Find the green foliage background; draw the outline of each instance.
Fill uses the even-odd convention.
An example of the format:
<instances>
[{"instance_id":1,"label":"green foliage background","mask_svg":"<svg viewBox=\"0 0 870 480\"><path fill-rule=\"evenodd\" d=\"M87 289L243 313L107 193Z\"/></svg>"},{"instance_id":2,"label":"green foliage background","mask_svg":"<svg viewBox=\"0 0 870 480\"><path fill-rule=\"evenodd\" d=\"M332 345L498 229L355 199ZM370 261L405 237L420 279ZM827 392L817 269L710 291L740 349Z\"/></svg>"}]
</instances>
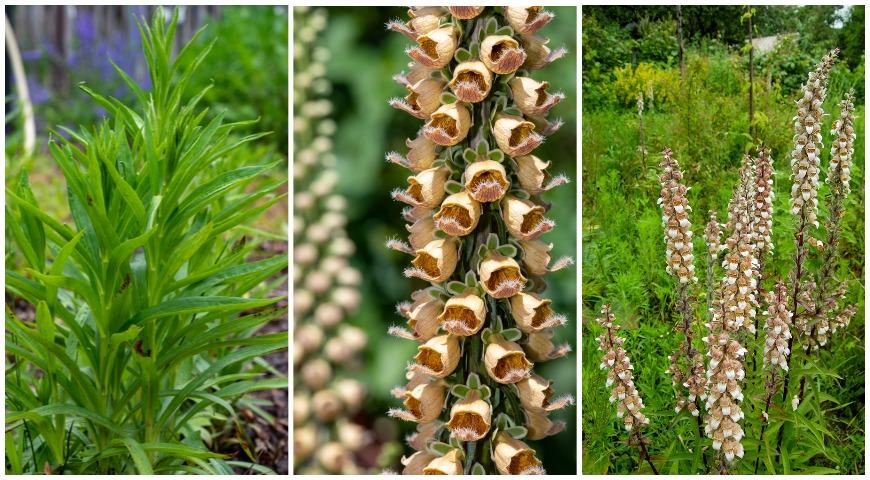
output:
<instances>
[{"instance_id":1,"label":"green foliage background","mask_svg":"<svg viewBox=\"0 0 870 480\"><path fill-rule=\"evenodd\" d=\"M404 368L415 352L414 343L387 336L386 328L403 320L395 312L395 304L409 298L413 290L424 286L423 282L403 278L402 271L410 258L385 248L384 241L389 237L407 235L400 214L402 205L390 199L389 191L405 183L408 171L383 161L385 152L392 150L405 151L404 140L415 135L423 122L386 105L390 97L404 95L404 89L390 79L405 68L410 60L403 52L410 42L403 36L387 32L383 26L388 20L407 16L404 9L383 7L329 8L329 24L323 35L325 45L333 56L327 67L328 76L333 85L334 117L338 125L334 147L341 179L339 189L348 199L348 233L358 248L352 262L365 274L362 305L354 321L366 330L370 340L362 379L369 388L366 414L372 418L385 416L386 410L398 402L388 393L391 388L404 382ZM554 90L563 90L568 97L550 113L565 120L565 125L535 152L539 157L553 162L553 172L565 172L576 181L576 51L576 8L555 7L556 18L539 33L551 38L551 46L567 46L570 54L535 75L550 82ZM576 182L544 195L554 204L550 213L557 223L557 228L543 238L554 243L553 257L576 254ZM565 432L534 444L549 473L575 473L577 468L573 453L576 449L576 410L570 408L553 415L569 424ZM554 308L571 316L576 310L576 270L567 269L548 276ZM538 373L556 381L555 389L560 392L576 392L576 353L542 365ZM574 318L567 328L557 329L557 339L577 347ZM413 423L394 421L403 436L413 430Z\"/></svg>"},{"instance_id":2,"label":"green foliage background","mask_svg":"<svg viewBox=\"0 0 870 480\"><path fill-rule=\"evenodd\" d=\"M650 452L656 462L671 460L662 467L662 473L686 473L686 463L674 453L693 441L694 420L681 415L672 424L674 399L666 357L676 348L674 280L666 274L659 207L658 163L663 146L671 146L686 175L695 237L696 266L703 285L703 231L709 209L715 209L724 223L727 203L738 178L737 172L742 155L756 144L749 133L747 55L740 7L688 7L683 8L687 55L687 81L680 87L674 7L588 7L583 9L583 205L583 393L583 473L648 472L648 466L638 464L637 450L625 444L626 435L609 400L595 338L602 331L594 322L603 303L610 303L627 339L626 347L635 369L635 379L651 423L646 433L652 441ZM781 279L788 273L794 248L792 216L788 213L793 106L807 73L828 49L837 45L843 51L830 79L824 121L825 148L822 177L827 173L830 124L838 113L838 103L849 88L856 88L856 140L851 194L844 223L836 274L850 282L846 300L859 306L850 326L834 335L819 357L819 389L828 395L797 412L814 420L786 437L793 459L776 465L778 473L864 473L864 241L864 7L853 7L842 28L834 28L837 7L760 7L755 16L756 36L804 31L768 55L755 55L756 136L772 149L774 161L774 251L767 270ZM656 84L652 99L645 93L646 163L639 150L638 117L634 101L636 90L620 97L619 88L643 85L650 79ZM638 71L649 76L638 82L625 81ZM752 463L744 459L739 473L752 473ZM758 430L749 430L744 444L758 439ZM754 459L754 443L745 456ZM760 412L745 408L748 418ZM827 217L823 199L821 218ZM829 192L823 185L820 200Z\"/></svg>"}]
</instances>

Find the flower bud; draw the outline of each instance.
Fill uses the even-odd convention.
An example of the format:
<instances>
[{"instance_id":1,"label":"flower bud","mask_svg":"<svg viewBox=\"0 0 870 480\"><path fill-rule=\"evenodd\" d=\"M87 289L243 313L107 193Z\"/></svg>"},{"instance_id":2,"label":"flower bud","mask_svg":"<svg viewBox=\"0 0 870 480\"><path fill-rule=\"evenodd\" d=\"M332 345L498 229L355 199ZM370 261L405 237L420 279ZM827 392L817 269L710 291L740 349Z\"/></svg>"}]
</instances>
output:
<instances>
[{"instance_id":1,"label":"flower bud","mask_svg":"<svg viewBox=\"0 0 870 480\"><path fill-rule=\"evenodd\" d=\"M421 449L409 457L402 457L401 462L404 467L402 471L402 475L423 475L423 469L433 460L438 457L427 451Z\"/></svg>"},{"instance_id":2,"label":"flower bud","mask_svg":"<svg viewBox=\"0 0 870 480\"><path fill-rule=\"evenodd\" d=\"M322 303L315 309L314 318L318 325L320 325L326 328L330 328L334 327L340 323L344 316L342 309L337 305L329 303Z\"/></svg>"},{"instance_id":3,"label":"flower bud","mask_svg":"<svg viewBox=\"0 0 870 480\"><path fill-rule=\"evenodd\" d=\"M538 332L529 333L527 340L523 347L529 359L535 362L542 362L555 359L565 355L571 350L567 345L557 346L552 342L553 332L550 328L545 330Z\"/></svg>"},{"instance_id":4,"label":"flower bud","mask_svg":"<svg viewBox=\"0 0 870 480\"><path fill-rule=\"evenodd\" d=\"M294 459L298 462L306 459L310 456L317 444L317 434L313 425L307 425L293 429L294 443Z\"/></svg>"},{"instance_id":5,"label":"flower bud","mask_svg":"<svg viewBox=\"0 0 870 480\"><path fill-rule=\"evenodd\" d=\"M549 380L536 374L532 374L529 378L522 380L516 384L519 392L519 398L524 409L530 411L553 411L564 407L573 403L573 398L569 396L563 396L554 400L553 395L552 382Z\"/></svg>"},{"instance_id":6,"label":"flower bud","mask_svg":"<svg viewBox=\"0 0 870 480\"><path fill-rule=\"evenodd\" d=\"M522 66L526 59L526 54L517 41L510 36L502 35L489 35L481 42L480 51L480 58L484 63L488 69L494 73L502 75L513 73Z\"/></svg>"},{"instance_id":7,"label":"flower bud","mask_svg":"<svg viewBox=\"0 0 870 480\"><path fill-rule=\"evenodd\" d=\"M481 439L486 436L490 429L492 408L486 400L481 399L479 395L476 391L472 391L467 397L456 402L451 409L450 419L446 427L451 431L451 436L465 442L476 441Z\"/></svg>"},{"instance_id":8,"label":"flower bud","mask_svg":"<svg viewBox=\"0 0 870 480\"><path fill-rule=\"evenodd\" d=\"M532 195L537 195L545 191L544 183L547 178L546 169L550 166L550 162L542 160L536 156L532 155L527 155L514 158L517 164L517 174L521 187Z\"/></svg>"},{"instance_id":9,"label":"flower bud","mask_svg":"<svg viewBox=\"0 0 870 480\"><path fill-rule=\"evenodd\" d=\"M293 414L294 426L304 424L308 419L311 413L311 403L307 394L294 395L293 402Z\"/></svg>"},{"instance_id":10,"label":"flower bud","mask_svg":"<svg viewBox=\"0 0 870 480\"><path fill-rule=\"evenodd\" d=\"M444 403L446 392L443 382L439 380L430 381L425 374L416 373L411 379L407 387L402 394L404 398L403 404L407 410L390 410L390 415L409 421L424 423L432 422L440 416Z\"/></svg>"},{"instance_id":11,"label":"flower bud","mask_svg":"<svg viewBox=\"0 0 870 480\"><path fill-rule=\"evenodd\" d=\"M397 20L393 21L387 23L387 28L394 31L401 33L410 39L415 40L421 35L431 32L439 27L441 18L445 13L440 7L423 7L415 9L409 9L409 16L412 18L407 22L403 23Z\"/></svg>"},{"instance_id":12,"label":"flower bud","mask_svg":"<svg viewBox=\"0 0 870 480\"><path fill-rule=\"evenodd\" d=\"M445 83L439 79L429 77L419 81L415 84L406 86L409 93L401 100L395 97L389 101L390 105L406 112L417 118L424 119L428 118L432 113L436 111L441 104L440 98Z\"/></svg>"},{"instance_id":13,"label":"flower bud","mask_svg":"<svg viewBox=\"0 0 870 480\"><path fill-rule=\"evenodd\" d=\"M398 152L392 151L386 154L387 161L401 165L416 173L431 168L432 164L436 158L436 144L423 135L419 135L413 139L406 139L405 143L408 150L407 156L403 157Z\"/></svg>"},{"instance_id":14,"label":"flower bud","mask_svg":"<svg viewBox=\"0 0 870 480\"><path fill-rule=\"evenodd\" d=\"M332 387L342 401L349 413L354 413L358 411L365 397L365 387L357 380L348 378L337 381Z\"/></svg>"},{"instance_id":15,"label":"flower bud","mask_svg":"<svg viewBox=\"0 0 870 480\"><path fill-rule=\"evenodd\" d=\"M513 258L507 257L491 251L480 263L479 270L482 285L487 294L494 298L508 298L521 292L528 280L523 276L517 263Z\"/></svg>"},{"instance_id":16,"label":"flower bud","mask_svg":"<svg viewBox=\"0 0 870 480\"><path fill-rule=\"evenodd\" d=\"M512 437L504 432L500 432L495 439L495 445L493 459L499 472L504 475L522 475L545 474L544 470L540 461L536 458L535 453L528 445L523 442Z\"/></svg>"},{"instance_id":17,"label":"flower bud","mask_svg":"<svg viewBox=\"0 0 870 480\"><path fill-rule=\"evenodd\" d=\"M438 329L440 325L439 315L444 307L444 303L440 300L427 295L428 299L419 303L410 311L409 316L408 325L414 333L415 338L426 341L437 335Z\"/></svg>"},{"instance_id":18,"label":"flower bud","mask_svg":"<svg viewBox=\"0 0 870 480\"><path fill-rule=\"evenodd\" d=\"M484 362L488 373L496 382L504 384L514 384L530 375L533 364L528 361L524 351L517 343L508 341L499 335L494 335L491 342L486 347L484 358Z\"/></svg>"},{"instance_id":19,"label":"flower bud","mask_svg":"<svg viewBox=\"0 0 870 480\"><path fill-rule=\"evenodd\" d=\"M472 19L478 16L486 7L462 6L454 6L452 7L448 7L450 14L459 19L466 20Z\"/></svg>"},{"instance_id":20,"label":"flower bud","mask_svg":"<svg viewBox=\"0 0 870 480\"><path fill-rule=\"evenodd\" d=\"M324 387L332 378L332 369L329 362L321 358L310 360L310 361L303 365L301 371L304 383L312 390L318 390Z\"/></svg>"},{"instance_id":21,"label":"flower bud","mask_svg":"<svg viewBox=\"0 0 870 480\"><path fill-rule=\"evenodd\" d=\"M550 306L552 301L548 299L543 299L536 294L522 293L522 292L510 298L512 315L519 329L526 333L539 332L546 328L550 328L561 325L565 323L565 317L554 312Z\"/></svg>"},{"instance_id":22,"label":"flower bud","mask_svg":"<svg viewBox=\"0 0 870 480\"><path fill-rule=\"evenodd\" d=\"M461 460L459 449L453 449L445 455L434 459L423 469L423 475L461 475L464 471Z\"/></svg>"},{"instance_id":23,"label":"flower bud","mask_svg":"<svg viewBox=\"0 0 870 480\"><path fill-rule=\"evenodd\" d=\"M482 327L486 319L486 304L484 300L472 292L465 293L451 297L446 303L441 314L438 318L439 323L448 333L458 336L468 336L476 334Z\"/></svg>"},{"instance_id":24,"label":"flower bud","mask_svg":"<svg viewBox=\"0 0 870 480\"><path fill-rule=\"evenodd\" d=\"M472 198L480 202L492 202L497 201L503 197L510 185L506 171L504 167L501 163L491 160L484 160L471 163L465 168L464 177L465 186Z\"/></svg>"},{"instance_id":25,"label":"flower bud","mask_svg":"<svg viewBox=\"0 0 870 480\"><path fill-rule=\"evenodd\" d=\"M492 74L483 62L475 60L463 62L457 65L454 70L452 79L449 86L459 100L468 103L475 103L483 101L488 95L492 86Z\"/></svg>"},{"instance_id":26,"label":"flower bud","mask_svg":"<svg viewBox=\"0 0 870 480\"><path fill-rule=\"evenodd\" d=\"M514 101L523 114L531 116L542 116L547 114L549 110L561 101L565 95L561 93L551 94L546 91L549 85L546 81L541 82L528 77L515 77L509 81Z\"/></svg>"},{"instance_id":27,"label":"flower bud","mask_svg":"<svg viewBox=\"0 0 870 480\"><path fill-rule=\"evenodd\" d=\"M343 445L337 442L329 442L318 447L317 459L321 466L328 472L334 474L341 473L346 466L353 462L348 451Z\"/></svg>"},{"instance_id":28,"label":"flower bud","mask_svg":"<svg viewBox=\"0 0 870 480\"><path fill-rule=\"evenodd\" d=\"M409 277L414 277L423 279L432 283L440 283L445 281L450 278L454 271L458 262L457 243L455 239L449 238L447 239L437 239L430 242L421 249L416 250L416 255L412 263L412 267L405 270L405 275Z\"/></svg>"},{"instance_id":29,"label":"flower bud","mask_svg":"<svg viewBox=\"0 0 870 480\"><path fill-rule=\"evenodd\" d=\"M451 335L441 335L430 339L424 344L419 346L417 355L415 357L416 364L411 366L417 368L417 370L437 378L443 378L451 374L456 368L458 364L460 355L460 350L457 338ZM425 420L430 421L434 419Z\"/></svg>"},{"instance_id":30,"label":"flower bud","mask_svg":"<svg viewBox=\"0 0 870 480\"><path fill-rule=\"evenodd\" d=\"M444 146L453 146L465 139L470 129L472 123L470 115L467 109L460 102L441 105L436 111L432 113L428 121L423 128L423 134L436 144Z\"/></svg>"},{"instance_id":31,"label":"flower bud","mask_svg":"<svg viewBox=\"0 0 870 480\"><path fill-rule=\"evenodd\" d=\"M335 420L342 412L343 405L340 398L336 392L330 389L324 389L315 393L312 399L313 409L315 414L320 421L325 422L329 422Z\"/></svg>"},{"instance_id":32,"label":"flower bud","mask_svg":"<svg viewBox=\"0 0 870 480\"><path fill-rule=\"evenodd\" d=\"M543 207L535 204L531 201L518 198L508 194L501 202L502 210L502 215L510 235L520 240L527 241L536 239L541 235L548 232L554 228L555 223L544 216L545 211Z\"/></svg>"},{"instance_id":33,"label":"flower bud","mask_svg":"<svg viewBox=\"0 0 870 480\"><path fill-rule=\"evenodd\" d=\"M525 120L521 117L512 115L499 114L493 126L493 135L499 148L506 154L510 156L520 156L528 154L540 145L543 141L543 137L539 134L535 132L535 126L532 122Z\"/></svg>"},{"instance_id":34,"label":"flower bud","mask_svg":"<svg viewBox=\"0 0 870 480\"><path fill-rule=\"evenodd\" d=\"M336 426L337 436L341 444L347 449L351 451L359 451L369 440L367 432L359 425L345 421L342 421Z\"/></svg>"},{"instance_id":35,"label":"flower bud","mask_svg":"<svg viewBox=\"0 0 870 480\"><path fill-rule=\"evenodd\" d=\"M451 236L464 236L469 234L477 227L481 214L481 207L479 202L472 198L466 190L450 195L443 201L439 210L434 216L435 223L439 229Z\"/></svg>"},{"instance_id":36,"label":"flower bud","mask_svg":"<svg viewBox=\"0 0 870 480\"><path fill-rule=\"evenodd\" d=\"M308 352L312 352L319 348L323 341L324 337L323 329L313 324L304 324L297 328L294 335L296 348Z\"/></svg>"},{"instance_id":37,"label":"flower bud","mask_svg":"<svg viewBox=\"0 0 870 480\"><path fill-rule=\"evenodd\" d=\"M535 33L554 18L554 14L549 11L543 10L543 7L537 6L531 7L505 7L505 15L510 25L516 33L523 35L530 35Z\"/></svg>"},{"instance_id":38,"label":"flower bud","mask_svg":"<svg viewBox=\"0 0 870 480\"><path fill-rule=\"evenodd\" d=\"M457 32L452 26L438 28L417 37L416 40L419 46L408 50L409 56L422 66L432 69L439 69L448 65L453 58L457 45Z\"/></svg>"},{"instance_id":39,"label":"flower bud","mask_svg":"<svg viewBox=\"0 0 870 480\"><path fill-rule=\"evenodd\" d=\"M547 243L540 240L534 240L526 241L520 240L519 242L523 252L522 257L523 264L527 272L531 275L538 276L542 276L550 272L549 265L551 258L549 253L553 247L553 243Z\"/></svg>"}]
</instances>

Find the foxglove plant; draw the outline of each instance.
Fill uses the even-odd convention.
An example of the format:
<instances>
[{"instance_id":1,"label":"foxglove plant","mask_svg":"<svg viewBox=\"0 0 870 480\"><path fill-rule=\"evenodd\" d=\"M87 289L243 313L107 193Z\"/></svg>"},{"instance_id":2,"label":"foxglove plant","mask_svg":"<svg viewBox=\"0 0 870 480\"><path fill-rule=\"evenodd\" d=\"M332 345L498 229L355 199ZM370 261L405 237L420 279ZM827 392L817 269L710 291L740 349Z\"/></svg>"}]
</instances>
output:
<instances>
[{"instance_id":1,"label":"foxglove plant","mask_svg":"<svg viewBox=\"0 0 870 480\"><path fill-rule=\"evenodd\" d=\"M235 139L230 136L237 124L224 124L220 113L207 120L207 110L197 105L202 93L188 99L183 93L193 70L178 67L193 58L192 66L204 61L209 51L185 47L172 57L178 11L166 26L163 10L158 9L150 26L140 25L152 88L145 91L118 67L117 71L137 100L133 106L81 86L109 114L107 122L56 138L48 145L68 185L72 227L40 210L24 176L7 191L6 228L27 263L24 271L6 271L6 295L22 298L35 307L36 322L27 322L6 311L6 471L21 473L171 474L176 473L232 474L233 467L267 469L207 450L210 422L258 407L245 394L264 389L286 388L286 377L265 377L263 369L254 365L262 356L286 348L287 333L256 334L260 326L284 313L274 305L280 298L255 298L258 286L287 267L285 254L250 262L245 260L260 242L250 241L239 227L284 198L274 193L284 182L261 181L259 177L277 164L253 165L222 171L229 153L264 134Z\"/></svg>"},{"instance_id":2,"label":"foxglove plant","mask_svg":"<svg viewBox=\"0 0 870 480\"><path fill-rule=\"evenodd\" d=\"M294 366L297 373L294 378L293 418L294 430L294 471L301 473L361 474L356 454L370 441L370 432L351 420L365 402L365 387L352 376L359 366L358 354L367 344L366 333L346 322L358 307L360 299L358 288L362 275L348 263L355 247L345 231L347 201L335 189L338 177L331 148L331 136L335 129L334 121L330 118L331 104L327 98L331 86L325 75L329 51L317 45L317 35L327 24L325 10L296 7L294 15L296 37L294 44L294 231Z\"/></svg>"},{"instance_id":3,"label":"foxglove plant","mask_svg":"<svg viewBox=\"0 0 870 480\"><path fill-rule=\"evenodd\" d=\"M831 332L846 326L857 306L840 304L847 286L833 275L841 223L846 208L855 138L853 95L850 91L840 104L839 117L833 122L831 157L826 179L830 187L825 232L827 244L812 236L819 229L817 193L820 170L822 103L836 50L825 56L803 87L795 123L795 147L792 154L791 213L796 216L796 249L788 283L765 271L765 262L773 247L773 157L768 149L759 145L756 156L745 155L739 171L740 178L729 202L724 230L712 209L703 235L706 248L707 306L711 317L703 340L707 346L706 374L703 387L696 397L704 399L703 428L716 454L715 463L704 466L706 472L730 473L740 471L739 459L745 456L744 431L761 432L755 442L755 474L767 449L767 460L774 458L771 451L783 457L782 446L785 425L774 423L783 420L782 413L798 409L812 374L810 368L793 369L794 341L798 339L802 361L810 362L814 351L825 345ZM695 285L691 222L683 177L670 149L664 149L660 180L667 272L677 278L677 311L683 320L676 330L682 334L680 350L669 358L673 380L677 390L677 412L692 400L692 369L684 369L678 361L691 366L691 328L695 309L684 285ZM630 366L620 340L613 339L609 308L605 306L603 325L608 333L598 339L605 351L614 350L601 366L616 369L618 379L630 378ZM761 401L757 416L744 414L745 395ZM695 465L699 465L707 447L699 442L689 447ZM789 373L794 369L800 377L800 387L789 400ZM814 272L808 259L814 254L820 257L820 267ZM758 330L757 311L765 304L764 324ZM640 395L625 386L614 394L618 394ZM764 436L769 426L777 437L776 442ZM761 282L772 279L772 289L766 292ZM761 369L755 369L755 357L761 357ZM642 452L642 460L653 463L649 456ZM720 270L721 278L716 286L713 281ZM760 381L745 378L758 373ZM782 404L775 404L782 389ZM721 269L716 267L722 251ZM751 368L745 365L751 355ZM776 470L768 460L769 471ZM762 342L754 341L762 333Z\"/></svg>"},{"instance_id":4,"label":"foxglove plant","mask_svg":"<svg viewBox=\"0 0 870 480\"><path fill-rule=\"evenodd\" d=\"M423 7L409 9L410 21L390 21L387 28L402 33L418 44L406 51L412 59L409 72L395 78L409 93L404 99L392 99L390 104L426 122L416 137L407 141L408 154L387 153L387 160L412 170L407 188L394 191L392 197L408 205L403 214L408 224L409 241L389 240L388 246L414 256L404 275L428 281L432 286L412 294L412 301L398 306L409 327L392 327L391 334L419 343L418 352L408 369L408 384L393 391L405 407L391 410L390 415L418 423L418 432L408 440L415 453L403 460L405 474L532 474L545 472L533 448L521 439L538 440L561 431L565 424L548 418L548 413L573 403L571 396L553 397L552 382L534 373L532 365L564 356L570 347L553 345L553 330L567 321L542 294L546 287L544 276L573 262L566 258L550 263L551 245L539 238L556 226L545 215L548 208L541 195L568 179L548 174L549 163L532 153L562 122L547 120L547 112L565 96L549 92L549 84L530 75L565 53L548 49L546 40L534 34L554 17L541 7Z\"/></svg>"}]
</instances>

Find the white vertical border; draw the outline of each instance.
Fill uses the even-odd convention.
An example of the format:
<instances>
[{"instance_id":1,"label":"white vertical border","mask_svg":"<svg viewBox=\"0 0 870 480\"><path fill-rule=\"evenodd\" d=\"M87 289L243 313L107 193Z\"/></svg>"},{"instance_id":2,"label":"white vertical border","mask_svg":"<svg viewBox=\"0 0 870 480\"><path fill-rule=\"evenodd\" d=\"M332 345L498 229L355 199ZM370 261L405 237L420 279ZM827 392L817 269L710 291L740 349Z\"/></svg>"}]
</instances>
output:
<instances>
[{"instance_id":1,"label":"white vertical border","mask_svg":"<svg viewBox=\"0 0 870 480\"><path fill-rule=\"evenodd\" d=\"M575 251L577 256L576 263L576 285L577 295L575 320L576 330L576 377L576 429L577 435L576 456L577 474L582 476L582 446L583 442L582 431L582 386L582 369L583 341L582 337L583 325L582 317L583 309L582 284L582 267L583 263L582 248L583 229L582 210L583 187L582 170L582 133L583 129L582 108L583 97L582 90L582 5L578 3L577 16L575 57L577 66L576 71L576 77L577 87L575 91L577 96L576 106L576 146L577 156L575 177L577 182L577 196L575 200L577 213L577 226Z\"/></svg>"}]
</instances>

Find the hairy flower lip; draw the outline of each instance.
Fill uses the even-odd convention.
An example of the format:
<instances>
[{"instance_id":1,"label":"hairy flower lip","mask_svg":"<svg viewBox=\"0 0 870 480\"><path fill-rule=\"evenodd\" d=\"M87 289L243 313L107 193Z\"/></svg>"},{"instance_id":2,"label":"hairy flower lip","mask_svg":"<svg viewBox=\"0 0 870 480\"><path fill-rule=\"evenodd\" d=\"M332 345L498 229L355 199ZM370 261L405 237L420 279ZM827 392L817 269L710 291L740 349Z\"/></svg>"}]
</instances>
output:
<instances>
[{"instance_id":1,"label":"hairy flower lip","mask_svg":"<svg viewBox=\"0 0 870 480\"><path fill-rule=\"evenodd\" d=\"M402 471L402 475L422 475L426 466L437 457L433 454L423 449L417 449L419 450L409 457L402 457L401 462L404 467Z\"/></svg>"},{"instance_id":2,"label":"hairy flower lip","mask_svg":"<svg viewBox=\"0 0 870 480\"><path fill-rule=\"evenodd\" d=\"M458 364L460 352L457 337L450 335L441 335L432 338L422 345L418 346L418 352L415 358L416 363L411 366L420 372L436 378L443 378L451 374L456 368Z\"/></svg>"},{"instance_id":3,"label":"hairy flower lip","mask_svg":"<svg viewBox=\"0 0 870 480\"><path fill-rule=\"evenodd\" d=\"M511 195L506 195L501 203L503 219L510 234L517 239L526 241L534 240L553 229L556 224L552 221L544 216L545 211L543 207L535 204L531 201L518 198Z\"/></svg>"},{"instance_id":4,"label":"hairy flower lip","mask_svg":"<svg viewBox=\"0 0 870 480\"><path fill-rule=\"evenodd\" d=\"M536 294L522 293L522 292L510 298L511 310L512 315L516 322L518 328L526 333L539 332L545 329L550 328L564 324L566 320L564 316L556 314L550 307L552 301L548 299L543 299Z\"/></svg>"},{"instance_id":5,"label":"hairy flower lip","mask_svg":"<svg viewBox=\"0 0 870 480\"><path fill-rule=\"evenodd\" d=\"M456 103L443 105L431 114L428 121L423 128L423 133L426 138L439 145L446 146L453 146L465 139L467 135L472 123L470 115L467 109L463 105Z\"/></svg>"},{"instance_id":6,"label":"hairy flower lip","mask_svg":"<svg viewBox=\"0 0 870 480\"><path fill-rule=\"evenodd\" d=\"M452 407L450 413L450 418L446 428L451 431L451 436L465 442L476 441L485 437L490 432L492 407L488 402L480 398L478 394L473 391L467 397L456 402Z\"/></svg>"},{"instance_id":7,"label":"hairy flower lip","mask_svg":"<svg viewBox=\"0 0 870 480\"><path fill-rule=\"evenodd\" d=\"M463 190L455 194L450 195L443 201L439 210L434 216L435 226L449 235L456 237L468 235L477 227L481 214L481 207L479 203L469 195L467 191Z\"/></svg>"},{"instance_id":8,"label":"hairy flower lip","mask_svg":"<svg viewBox=\"0 0 870 480\"><path fill-rule=\"evenodd\" d=\"M541 462L536 458L534 450L523 442L512 437L504 432L499 432L495 439L495 443L493 459L499 472L504 475L545 474Z\"/></svg>"},{"instance_id":9,"label":"hairy flower lip","mask_svg":"<svg viewBox=\"0 0 870 480\"><path fill-rule=\"evenodd\" d=\"M409 93L403 99L393 98L388 103L393 107L406 112L415 117L421 119L426 119L440 107L441 103L440 99L442 90L445 84L442 80L434 78L425 78L412 85L405 86Z\"/></svg>"},{"instance_id":10,"label":"hairy flower lip","mask_svg":"<svg viewBox=\"0 0 870 480\"><path fill-rule=\"evenodd\" d=\"M546 90L549 88L549 83L545 81L538 81L528 77L514 77L509 83L514 100L517 106L523 114L530 116L543 116L547 114L549 110L559 103L566 97L562 92L551 94Z\"/></svg>"},{"instance_id":11,"label":"hairy flower lip","mask_svg":"<svg viewBox=\"0 0 870 480\"><path fill-rule=\"evenodd\" d=\"M505 75L515 72L526 61L526 53L515 39L509 36L503 35L489 35L481 42L480 51L480 58L489 70L496 74Z\"/></svg>"},{"instance_id":12,"label":"hairy flower lip","mask_svg":"<svg viewBox=\"0 0 870 480\"><path fill-rule=\"evenodd\" d=\"M497 201L503 197L510 186L507 173L503 165L499 162L490 160L472 162L467 166L463 175L466 189L470 193L471 197L480 202L485 203Z\"/></svg>"},{"instance_id":13,"label":"hairy flower lip","mask_svg":"<svg viewBox=\"0 0 870 480\"><path fill-rule=\"evenodd\" d=\"M521 38L523 48L528 56L523 66L526 70L538 70L563 57L568 51L564 48L559 48L553 51L548 47L549 39L544 38L534 35L523 35Z\"/></svg>"},{"instance_id":14,"label":"hairy flower lip","mask_svg":"<svg viewBox=\"0 0 870 480\"><path fill-rule=\"evenodd\" d=\"M486 347L484 355L484 363L487 371L490 377L497 382L503 384L514 384L525 378L530 376L533 365L526 357L525 353L521 347L516 343L505 340L503 337L496 335Z\"/></svg>"},{"instance_id":15,"label":"hairy flower lip","mask_svg":"<svg viewBox=\"0 0 870 480\"><path fill-rule=\"evenodd\" d=\"M492 86L492 74L483 62L475 60L460 63L453 71L453 77L448 85L460 101L471 103L476 103L485 99L488 95Z\"/></svg>"},{"instance_id":16,"label":"hairy flower lip","mask_svg":"<svg viewBox=\"0 0 870 480\"><path fill-rule=\"evenodd\" d=\"M413 176L409 176L407 179L409 186L404 190L396 190L392 193L392 197L396 200L401 201L413 207L422 207L426 209L432 209L439 205L445 196L444 186L450 173L448 169L439 167L424 170Z\"/></svg>"},{"instance_id":17,"label":"hairy flower lip","mask_svg":"<svg viewBox=\"0 0 870 480\"><path fill-rule=\"evenodd\" d=\"M454 449L444 455L433 459L423 470L423 475L461 475L463 472L463 468L459 449Z\"/></svg>"},{"instance_id":18,"label":"hairy flower lip","mask_svg":"<svg viewBox=\"0 0 870 480\"><path fill-rule=\"evenodd\" d=\"M565 429L566 425L564 421L553 421L548 418L547 412L541 411L525 410L526 420L525 425L528 431L527 438L531 440L539 440L559 433Z\"/></svg>"},{"instance_id":19,"label":"hairy flower lip","mask_svg":"<svg viewBox=\"0 0 870 480\"><path fill-rule=\"evenodd\" d=\"M416 251L416 255L412 262L412 267L405 270L405 275L409 277L421 278L432 283L441 283L448 279L453 273L458 262L458 255L456 241L452 239L437 239L428 243L421 249Z\"/></svg>"},{"instance_id":20,"label":"hairy flower lip","mask_svg":"<svg viewBox=\"0 0 870 480\"><path fill-rule=\"evenodd\" d=\"M496 119L493 125L493 134L500 149L506 154L510 156L521 156L529 154L543 142L543 137L535 131L535 124L518 116L502 114L499 114Z\"/></svg>"},{"instance_id":21,"label":"hairy flower lip","mask_svg":"<svg viewBox=\"0 0 870 480\"><path fill-rule=\"evenodd\" d=\"M481 279L481 283L485 292L493 298L508 298L520 292L526 284L527 280L522 274L519 266L513 258L506 257L495 253L490 253L487 257L482 260L478 269Z\"/></svg>"},{"instance_id":22,"label":"hairy flower lip","mask_svg":"<svg viewBox=\"0 0 870 480\"><path fill-rule=\"evenodd\" d=\"M449 333L458 336L468 336L476 334L483 326L486 320L486 316L487 310L485 301L473 292L468 292L451 297L444 305L442 312L438 318L439 324Z\"/></svg>"},{"instance_id":23,"label":"hairy flower lip","mask_svg":"<svg viewBox=\"0 0 870 480\"><path fill-rule=\"evenodd\" d=\"M440 69L448 65L452 59L457 46L456 30L452 27L442 27L418 36L415 40L418 44L418 47L410 48L407 52L409 56L422 66L432 69Z\"/></svg>"},{"instance_id":24,"label":"hairy flower lip","mask_svg":"<svg viewBox=\"0 0 870 480\"><path fill-rule=\"evenodd\" d=\"M516 33L523 35L533 35L544 26L550 22L555 16L552 12L545 10L541 7L536 6L534 7L505 7L505 15L510 25Z\"/></svg>"},{"instance_id":25,"label":"hairy flower lip","mask_svg":"<svg viewBox=\"0 0 870 480\"><path fill-rule=\"evenodd\" d=\"M486 7L465 6L452 6L448 8L450 14L459 19L464 20L469 20L474 18L478 16Z\"/></svg>"}]
</instances>

